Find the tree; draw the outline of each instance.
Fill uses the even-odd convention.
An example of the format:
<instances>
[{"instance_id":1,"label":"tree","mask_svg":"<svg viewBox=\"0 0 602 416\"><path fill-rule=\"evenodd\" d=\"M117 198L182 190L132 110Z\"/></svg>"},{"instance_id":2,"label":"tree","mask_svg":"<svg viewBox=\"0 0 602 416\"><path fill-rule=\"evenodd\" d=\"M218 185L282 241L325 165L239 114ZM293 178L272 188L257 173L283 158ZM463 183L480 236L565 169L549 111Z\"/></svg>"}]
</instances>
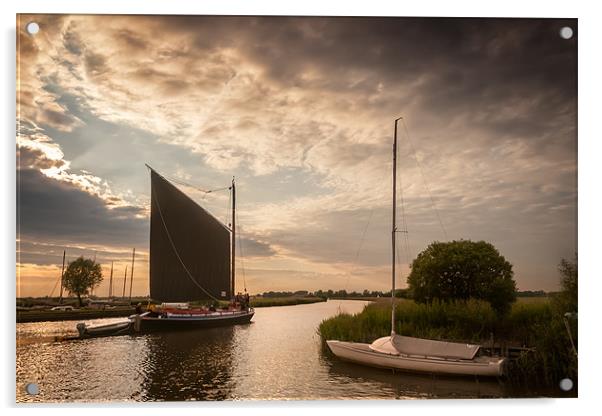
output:
<instances>
[{"instance_id":1,"label":"tree","mask_svg":"<svg viewBox=\"0 0 602 416\"><path fill-rule=\"evenodd\" d=\"M77 296L80 308L82 305L81 296L89 294L91 290L98 286L103 281L101 265L90 259L84 259L83 256L69 263L64 275L63 282L64 286L68 292Z\"/></svg>"},{"instance_id":2,"label":"tree","mask_svg":"<svg viewBox=\"0 0 602 416\"><path fill-rule=\"evenodd\" d=\"M570 261L563 258L558 267L559 272L561 276L561 282L560 280L562 291L558 295L559 307L565 312L577 312L578 304L578 274L577 255L575 254L574 261Z\"/></svg>"},{"instance_id":3,"label":"tree","mask_svg":"<svg viewBox=\"0 0 602 416\"><path fill-rule=\"evenodd\" d=\"M426 302L436 299L443 300L476 298L488 301L499 314L507 313L516 298L516 287L513 277L512 265L504 258L492 244L483 241L475 242L468 240L445 242L434 242L416 257L411 266L411 272L407 279L409 287L410 297L419 302Z\"/></svg>"}]
</instances>

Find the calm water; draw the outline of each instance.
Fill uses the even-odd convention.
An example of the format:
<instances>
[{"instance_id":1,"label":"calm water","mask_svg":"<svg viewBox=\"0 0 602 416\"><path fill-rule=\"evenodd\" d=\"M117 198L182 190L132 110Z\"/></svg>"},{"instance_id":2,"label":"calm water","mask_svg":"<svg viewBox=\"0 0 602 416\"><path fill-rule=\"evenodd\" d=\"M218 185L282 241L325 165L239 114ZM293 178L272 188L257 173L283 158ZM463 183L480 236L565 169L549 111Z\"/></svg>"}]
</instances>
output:
<instances>
[{"instance_id":1,"label":"calm water","mask_svg":"<svg viewBox=\"0 0 602 416\"><path fill-rule=\"evenodd\" d=\"M17 324L17 398L18 402L81 401L140 401L312 399L370 399L480 397L506 397L512 394L496 381L434 377L397 373L340 362L322 349L317 327L322 320L336 314L339 310L352 313L360 312L366 302L334 300L324 303L257 309L251 325L193 331L91 339L66 342L52 342L52 336L74 332L76 321ZM25 384L33 382L39 385L39 395L29 396L25 391ZM98 323L113 322L120 318L91 321Z\"/></svg>"}]
</instances>

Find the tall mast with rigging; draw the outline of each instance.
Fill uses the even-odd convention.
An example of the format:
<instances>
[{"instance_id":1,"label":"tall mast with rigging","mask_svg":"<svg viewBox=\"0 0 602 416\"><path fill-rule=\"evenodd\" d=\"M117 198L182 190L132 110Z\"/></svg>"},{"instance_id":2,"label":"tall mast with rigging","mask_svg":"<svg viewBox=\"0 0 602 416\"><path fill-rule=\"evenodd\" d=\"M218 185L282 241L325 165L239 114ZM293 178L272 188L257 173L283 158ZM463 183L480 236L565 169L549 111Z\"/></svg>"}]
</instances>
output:
<instances>
[{"instance_id":1,"label":"tall mast with rigging","mask_svg":"<svg viewBox=\"0 0 602 416\"><path fill-rule=\"evenodd\" d=\"M395 336L395 285L396 267L395 269L396 261L396 234L397 230L396 225L396 176L397 142L397 131L398 122L402 117L395 119L393 150L393 185L392 218L392 230L391 234L392 248L392 280L391 303L392 312L391 313L391 336Z\"/></svg>"},{"instance_id":2,"label":"tall mast with rigging","mask_svg":"<svg viewBox=\"0 0 602 416\"><path fill-rule=\"evenodd\" d=\"M236 196L235 179L233 176L231 188L232 196L232 221L231 236L232 240L231 247L231 294L231 298L234 298L236 294L235 291L235 270L236 264L235 260L236 248Z\"/></svg>"}]
</instances>

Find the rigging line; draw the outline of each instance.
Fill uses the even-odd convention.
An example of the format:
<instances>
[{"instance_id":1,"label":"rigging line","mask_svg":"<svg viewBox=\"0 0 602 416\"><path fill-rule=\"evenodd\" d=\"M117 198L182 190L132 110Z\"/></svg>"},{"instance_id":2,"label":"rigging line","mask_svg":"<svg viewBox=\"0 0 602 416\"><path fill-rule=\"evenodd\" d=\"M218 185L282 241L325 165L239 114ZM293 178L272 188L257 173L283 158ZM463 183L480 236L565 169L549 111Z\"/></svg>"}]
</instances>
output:
<instances>
[{"instance_id":1,"label":"rigging line","mask_svg":"<svg viewBox=\"0 0 602 416\"><path fill-rule=\"evenodd\" d=\"M403 279L402 264L402 259L399 250L399 245L396 246L397 256L397 263L398 267L397 269L399 272L399 286L396 285L396 288L401 289L401 284Z\"/></svg>"},{"instance_id":2,"label":"rigging line","mask_svg":"<svg viewBox=\"0 0 602 416\"><path fill-rule=\"evenodd\" d=\"M402 229L397 231L404 234L401 242L403 246L401 251L404 251L407 258L408 264L410 263L412 256L409 239L409 233L407 223L406 211L405 206L405 201L403 193L403 175L398 175L399 189L399 195L401 211L401 221ZM400 247L399 249L400 244L396 245L397 251L396 255L398 259L400 277L404 277L401 270L401 263L403 259L399 253Z\"/></svg>"},{"instance_id":3,"label":"rigging line","mask_svg":"<svg viewBox=\"0 0 602 416\"><path fill-rule=\"evenodd\" d=\"M196 186L178 179L171 177L166 177L166 178L175 183L182 185L187 186L203 193L207 194L230 189L228 188L230 187L225 187L213 189L208 190L200 188Z\"/></svg>"},{"instance_id":4,"label":"rigging line","mask_svg":"<svg viewBox=\"0 0 602 416\"><path fill-rule=\"evenodd\" d=\"M398 232L403 234L402 244L404 249L407 256L407 260L409 261L413 258L413 254L411 249L411 245L409 239L409 232L407 228L407 219L406 221L405 218L402 221L403 228L402 230L398 230Z\"/></svg>"},{"instance_id":5,"label":"rigging line","mask_svg":"<svg viewBox=\"0 0 602 416\"><path fill-rule=\"evenodd\" d=\"M405 245L406 254L410 257L411 253L409 240L406 214L405 209L405 202L403 194L403 186L402 177L400 174L399 179L399 195L401 211L402 230L398 230L404 234L403 240L402 241Z\"/></svg>"},{"instance_id":6,"label":"rigging line","mask_svg":"<svg viewBox=\"0 0 602 416\"><path fill-rule=\"evenodd\" d=\"M174 252L180 263L186 272L191 281L206 294L213 300L217 301L219 300L212 295L197 282L191 274L186 266L182 260L177 250L169 232L164 219L161 208L157 199L153 192L150 193L154 196L154 200L157 205L162 223L166 232L169 241Z\"/></svg>"},{"instance_id":7,"label":"rigging line","mask_svg":"<svg viewBox=\"0 0 602 416\"><path fill-rule=\"evenodd\" d=\"M449 240L446 230L441 219L440 215L429 187L426 178L423 168L419 161L417 157L416 151L413 144L409 134L407 126L404 119L401 120L404 126L405 133L412 150L416 162L419 167L423 181L425 187L429 196L433 210L434 210L439 223L441 227L446 240Z\"/></svg>"},{"instance_id":8,"label":"rigging line","mask_svg":"<svg viewBox=\"0 0 602 416\"><path fill-rule=\"evenodd\" d=\"M402 269L401 271L402 262L399 250L399 245L396 245L396 261L398 266L397 269L400 283L403 276ZM396 289L398 287L400 287L396 285ZM394 297L395 297L394 293L393 296ZM396 278L397 280L397 275Z\"/></svg>"},{"instance_id":9,"label":"rigging line","mask_svg":"<svg viewBox=\"0 0 602 416\"><path fill-rule=\"evenodd\" d=\"M59 282L61 281L62 276L59 276L59 277L55 283L55 284L49 296L51 299L53 295Z\"/></svg>"},{"instance_id":10,"label":"rigging line","mask_svg":"<svg viewBox=\"0 0 602 416\"><path fill-rule=\"evenodd\" d=\"M240 230L241 229L237 230L238 244L239 244L240 256L239 256L241 264L242 269L243 279L244 291L247 292L246 281L246 275L244 263L244 256L243 252L241 234ZM238 224L239 220L238 211L236 211L236 218Z\"/></svg>"},{"instance_id":11,"label":"rigging line","mask_svg":"<svg viewBox=\"0 0 602 416\"><path fill-rule=\"evenodd\" d=\"M374 208L372 208L370 213L369 218L364 229L361 237L359 246L354 259L354 264L358 260L360 252L364 242L368 227L369 227L374 212Z\"/></svg>"},{"instance_id":12,"label":"rigging line","mask_svg":"<svg viewBox=\"0 0 602 416\"><path fill-rule=\"evenodd\" d=\"M366 234L370 224L374 212L374 208L372 208L367 222L365 227L364 228L356 254L354 260L354 264L355 264L354 268L351 273L348 274L347 280L344 288L345 292L347 290L351 275L356 271L358 267L357 265L357 261L359 258L360 252L364 242Z\"/></svg>"},{"instance_id":13,"label":"rigging line","mask_svg":"<svg viewBox=\"0 0 602 416\"><path fill-rule=\"evenodd\" d=\"M232 209L230 209L232 205L232 193L230 190L229 194L228 204L226 208L226 224L228 224L228 227L231 231L232 227L231 210ZM230 189L231 191L231 188L229 188Z\"/></svg>"}]
</instances>

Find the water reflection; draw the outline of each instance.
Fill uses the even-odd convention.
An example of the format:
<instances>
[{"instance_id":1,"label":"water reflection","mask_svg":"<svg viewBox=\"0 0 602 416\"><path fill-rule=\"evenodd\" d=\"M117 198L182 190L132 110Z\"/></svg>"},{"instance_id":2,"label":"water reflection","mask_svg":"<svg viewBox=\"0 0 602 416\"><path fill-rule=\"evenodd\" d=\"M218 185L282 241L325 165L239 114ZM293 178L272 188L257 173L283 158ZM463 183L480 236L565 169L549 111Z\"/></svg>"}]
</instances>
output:
<instances>
[{"instance_id":1,"label":"water reflection","mask_svg":"<svg viewBox=\"0 0 602 416\"><path fill-rule=\"evenodd\" d=\"M330 399L344 396L345 392L339 390L329 384L327 368L322 365L320 352L321 342L316 329L321 321L341 311L352 313L360 312L366 303L359 301L340 301L336 300L322 303L257 309L254 321L250 326L237 326L235 332L235 346L234 369L237 379L231 399L293 400L318 399Z\"/></svg>"},{"instance_id":2,"label":"water reflection","mask_svg":"<svg viewBox=\"0 0 602 416\"><path fill-rule=\"evenodd\" d=\"M409 398L497 398L505 396L504 386L495 379L480 378L452 377L416 374L368 367L333 359L326 358L329 363L329 376L334 380L344 383L352 382L363 384L379 384L380 388L391 393L390 398L400 399Z\"/></svg>"},{"instance_id":3,"label":"water reflection","mask_svg":"<svg viewBox=\"0 0 602 416\"><path fill-rule=\"evenodd\" d=\"M150 335L146 335L146 356L140 370L144 376L141 385L140 400L165 400L174 401L197 400L223 400L229 398L235 382L232 371L233 353L234 349L233 342L235 327L226 327L202 330L170 332Z\"/></svg>"},{"instance_id":4,"label":"water reflection","mask_svg":"<svg viewBox=\"0 0 602 416\"><path fill-rule=\"evenodd\" d=\"M144 345L131 337L117 337L82 340L65 343L52 342L26 343L17 345L17 401L117 401L128 400L136 396L141 379L138 372L145 355ZM37 383L39 387L39 394L35 396L26 395L24 388L27 383Z\"/></svg>"}]
</instances>

